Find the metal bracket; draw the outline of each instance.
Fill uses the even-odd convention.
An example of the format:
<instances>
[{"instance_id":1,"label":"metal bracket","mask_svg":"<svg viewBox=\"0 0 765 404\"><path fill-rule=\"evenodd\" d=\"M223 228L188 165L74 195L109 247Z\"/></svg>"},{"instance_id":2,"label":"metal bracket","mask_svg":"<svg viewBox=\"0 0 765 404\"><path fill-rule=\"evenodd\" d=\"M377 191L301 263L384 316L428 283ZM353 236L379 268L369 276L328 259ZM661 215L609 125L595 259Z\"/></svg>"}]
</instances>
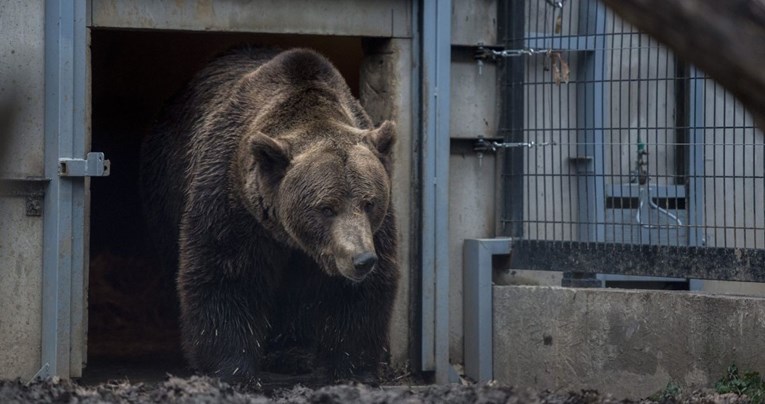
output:
<instances>
[{"instance_id":1,"label":"metal bracket","mask_svg":"<svg viewBox=\"0 0 765 404\"><path fill-rule=\"evenodd\" d=\"M0 178L0 196L15 197L23 197L26 199L25 204L25 216L36 217L42 216L42 209L45 190L50 180L43 177L29 177L27 178Z\"/></svg>"},{"instance_id":2,"label":"metal bracket","mask_svg":"<svg viewBox=\"0 0 765 404\"><path fill-rule=\"evenodd\" d=\"M98 152L92 152L87 154L87 159L75 159L65 158L59 159L58 168L58 175L64 177L84 177L109 176L110 172L110 161L105 159L104 153Z\"/></svg>"},{"instance_id":3,"label":"metal bracket","mask_svg":"<svg viewBox=\"0 0 765 404\"><path fill-rule=\"evenodd\" d=\"M31 194L26 197L25 206L25 212L26 216L34 217L38 217L42 216L42 209L44 193L40 193L38 194Z\"/></svg>"},{"instance_id":4,"label":"metal bracket","mask_svg":"<svg viewBox=\"0 0 765 404\"><path fill-rule=\"evenodd\" d=\"M26 384L28 385L35 381L49 376L50 364L46 362L35 374Z\"/></svg>"}]
</instances>

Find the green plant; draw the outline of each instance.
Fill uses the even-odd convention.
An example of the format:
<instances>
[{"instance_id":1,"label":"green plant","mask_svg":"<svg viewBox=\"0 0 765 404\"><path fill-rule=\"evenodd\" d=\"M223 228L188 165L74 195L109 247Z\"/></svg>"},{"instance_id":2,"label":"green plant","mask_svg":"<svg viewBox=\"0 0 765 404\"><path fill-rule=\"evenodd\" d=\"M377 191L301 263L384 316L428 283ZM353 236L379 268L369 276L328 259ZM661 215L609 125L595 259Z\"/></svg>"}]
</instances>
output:
<instances>
[{"instance_id":1,"label":"green plant","mask_svg":"<svg viewBox=\"0 0 765 404\"><path fill-rule=\"evenodd\" d=\"M715 390L719 393L723 394L730 393L747 396L753 403L757 404L765 402L765 383L758 372L745 372L741 377L737 365L733 364L728 367L726 375L715 384Z\"/></svg>"},{"instance_id":2,"label":"green plant","mask_svg":"<svg viewBox=\"0 0 765 404\"><path fill-rule=\"evenodd\" d=\"M678 384L672 380L670 380L664 389L656 392L647 399L658 402L663 403L669 402L673 402L678 400L682 392L682 390Z\"/></svg>"}]
</instances>

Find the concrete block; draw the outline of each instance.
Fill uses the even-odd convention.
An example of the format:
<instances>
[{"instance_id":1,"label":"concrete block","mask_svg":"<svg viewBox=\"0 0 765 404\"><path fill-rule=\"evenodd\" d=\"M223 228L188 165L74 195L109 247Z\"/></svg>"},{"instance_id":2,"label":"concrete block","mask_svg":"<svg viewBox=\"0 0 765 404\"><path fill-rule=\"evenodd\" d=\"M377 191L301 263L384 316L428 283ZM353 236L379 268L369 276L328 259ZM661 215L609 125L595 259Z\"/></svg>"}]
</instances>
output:
<instances>
[{"instance_id":1,"label":"concrete block","mask_svg":"<svg viewBox=\"0 0 765 404\"><path fill-rule=\"evenodd\" d=\"M514 285L543 286L560 286L563 278L563 272L556 271L523 270L511 269L506 269L502 271L495 271L493 280L496 285Z\"/></svg>"},{"instance_id":2,"label":"concrete block","mask_svg":"<svg viewBox=\"0 0 765 404\"><path fill-rule=\"evenodd\" d=\"M33 376L40 367L41 344L42 282L42 217L25 217L25 198L0 198L0 379L9 379L19 377L27 379Z\"/></svg>"},{"instance_id":3,"label":"concrete block","mask_svg":"<svg viewBox=\"0 0 765 404\"><path fill-rule=\"evenodd\" d=\"M611 394L618 398L642 398L660 390L671 380L687 388L711 387L724 374L727 367L734 363L742 370L765 371L765 341L762 337L765 326L765 299L696 294L685 292L574 289L528 286L495 286L493 290L494 312L494 377L502 383L520 387L558 391L592 389Z\"/></svg>"},{"instance_id":4,"label":"concrete block","mask_svg":"<svg viewBox=\"0 0 765 404\"><path fill-rule=\"evenodd\" d=\"M716 281L714 280L699 280L699 284L701 291L708 293L758 297L765 297L765 283L751 282Z\"/></svg>"},{"instance_id":5,"label":"concrete block","mask_svg":"<svg viewBox=\"0 0 765 404\"><path fill-rule=\"evenodd\" d=\"M487 45L497 45L497 0L491 0L477 1L471 0L452 0L452 44L459 45L474 46L479 43Z\"/></svg>"},{"instance_id":6,"label":"concrete block","mask_svg":"<svg viewBox=\"0 0 765 404\"><path fill-rule=\"evenodd\" d=\"M480 136L488 138L494 138L498 136L499 119L499 87L497 77L497 65L492 63L485 63L480 72L477 64L470 53L452 51L451 77L450 128L450 138L467 138L474 139Z\"/></svg>"}]
</instances>

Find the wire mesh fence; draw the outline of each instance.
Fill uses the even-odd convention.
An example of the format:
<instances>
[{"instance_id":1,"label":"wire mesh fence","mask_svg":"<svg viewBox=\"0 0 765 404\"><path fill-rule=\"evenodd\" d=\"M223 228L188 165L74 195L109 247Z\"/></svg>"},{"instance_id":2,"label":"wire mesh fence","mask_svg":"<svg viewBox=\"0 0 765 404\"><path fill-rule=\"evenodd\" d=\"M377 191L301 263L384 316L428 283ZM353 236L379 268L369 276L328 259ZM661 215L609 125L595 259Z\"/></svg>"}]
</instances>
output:
<instances>
[{"instance_id":1,"label":"wire mesh fence","mask_svg":"<svg viewBox=\"0 0 765 404\"><path fill-rule=\"evenodd\" d=\"M531 0L504 4L505 28L502 33L506 49L517 49L522 56L504 58L502 133L505 141L534 145L526 148L507 149L504 173L504 202L501 222L504 233L524 242L554 242L559 246L521 251L527 262L542 262L541 253L549 260L552 248L569 255L565 262L571 265L571 254L607 246L608 252L639 251L666 256L669 246L675 263L667 270L676 276L686 272L721 279L759 280L765 265L765 137L738 101L702 72L678 58L670 50L616 16L597 0L571 0L563 2ZM634 265L622 272L641 274L660 270L649 266L669 265L665 259L652 264ZM717 254L705 264L689 256L701 252ZM641 255L623 255L623 259L640 259ZM729 255L736 263L721 264ZM721 266L728 268L726 273L715 272ZM579 268L595 271L609 268Z\"/></svg>"}]
</instances>

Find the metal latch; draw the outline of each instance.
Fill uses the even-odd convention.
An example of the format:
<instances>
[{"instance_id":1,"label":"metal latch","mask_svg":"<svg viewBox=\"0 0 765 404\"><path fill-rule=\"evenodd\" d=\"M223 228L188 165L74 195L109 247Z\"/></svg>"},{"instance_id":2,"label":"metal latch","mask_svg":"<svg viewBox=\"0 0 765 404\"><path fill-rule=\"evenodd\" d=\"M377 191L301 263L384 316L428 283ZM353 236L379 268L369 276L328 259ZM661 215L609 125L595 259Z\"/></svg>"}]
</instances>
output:
<instances>
[{"instance_id":1,"label":"metal latch","mask_svg":"<svg viewBox=\"0 0 765 404\"><path fill-rule=\"evenodd\" d=\"M550 50L528 48L518 49L505 49L501 47L493 47L487 46L482 43L478 43L475 49L473 56L477 64L479 76L481 75L483 70L484 61L495 62L499 59L505 58L525 56L525 55L546 54L550 53Z\"/></svg>"},{"instance_id":2,"label":"metal latch","mask_svg":"<svg viewBox=\"0 0 765 404\"><path fill-rule=\"evenodd\" d=\"M474 53L474 58L477 62L488 61L495 61L500 58L517 57L526 55L547 54L551 50L545 49L535 49L531 48L513 49L506 49L499 47L492 47L486 46L479 42Z\"/></svg>"},{"instance_id":3,"label":"metal latch","mask_svg":"<svg viewBox=\"0 0 765 404\"><path fill-rule=\"evenodd\" d=\"M499 149L516 148L531 148L552 145L556 145L556 142L545 142L537 143L533 141L529 142L500 142L486 139L481 136L479 136L475 143L473 148L475 152L480 153L491 152L495 152Z\"/></svg>"},{"instance_id":4,"label":"metal latch","mask_svg":"<svg viewBox=\"0 0 765 404\"><path fill-rule=\"evenodd\" d=\"M87 154L87 159L75 159L65 158L59 159L58 170L59 176L74 177L86 177L109 176L110 172L110 161L105 159L104 153L100 152L92 152Z\"/></svg>"}]
</instances>

